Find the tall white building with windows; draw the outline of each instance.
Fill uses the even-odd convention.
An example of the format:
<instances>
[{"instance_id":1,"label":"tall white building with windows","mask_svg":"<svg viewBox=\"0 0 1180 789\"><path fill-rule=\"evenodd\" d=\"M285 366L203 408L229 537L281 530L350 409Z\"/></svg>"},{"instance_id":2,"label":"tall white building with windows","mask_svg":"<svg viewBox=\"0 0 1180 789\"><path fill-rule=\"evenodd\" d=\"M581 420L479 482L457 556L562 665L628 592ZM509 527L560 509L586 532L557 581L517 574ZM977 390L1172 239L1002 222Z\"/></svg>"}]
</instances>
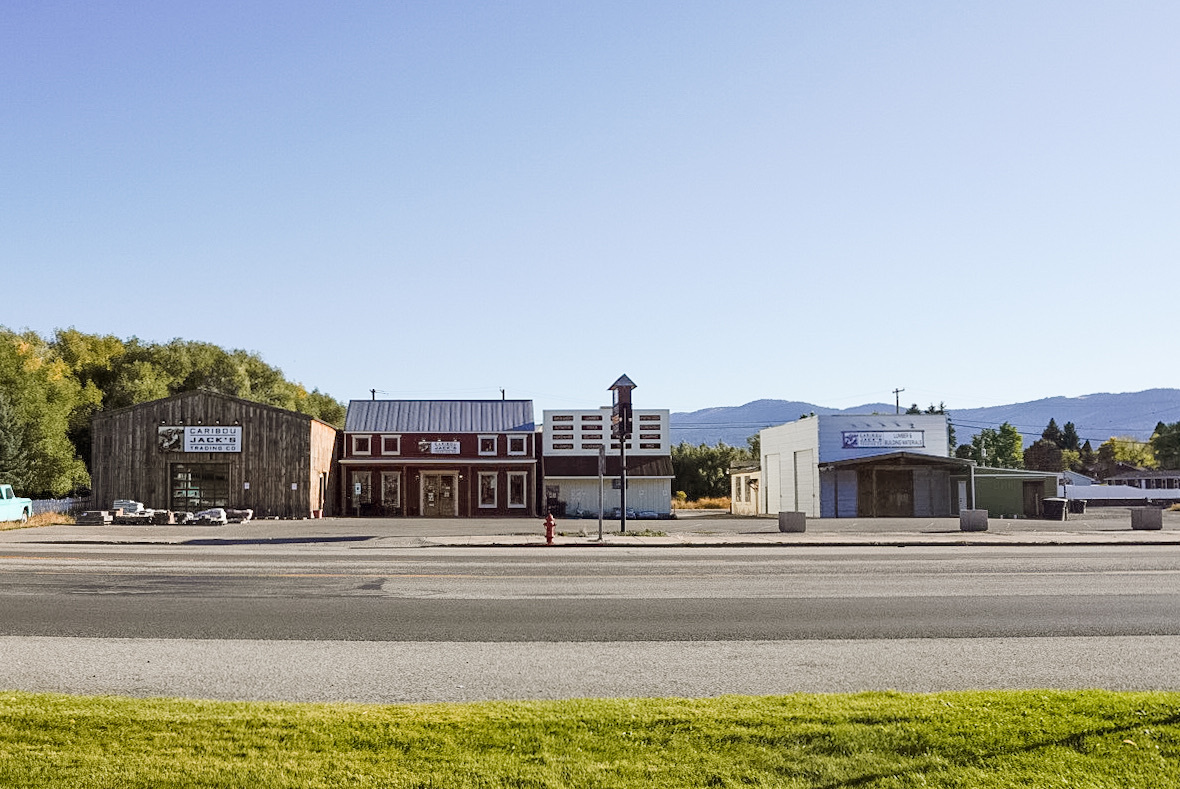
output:
<instances>
[{"instance_id":1,"label":"tall white building with windows","mask_svg":"<svg viewBox=\"0 0 1180 789\"><path fill-rule=\"evenodd\" d=\"M604 517L617 517L620 504L620 442L611 438L611 407L580 410L547 410L543 412L542 457L544 488L542 499L545 510L559 517L597 517L599 513L599 455L603 454L602 496ZM633 432L625 447L627 475L627 505L629 518L665 518L671 515L671 488L674 475L671 462L670 413L668 409L634 409L633 414Z\"/></svg>"}]
</instances>

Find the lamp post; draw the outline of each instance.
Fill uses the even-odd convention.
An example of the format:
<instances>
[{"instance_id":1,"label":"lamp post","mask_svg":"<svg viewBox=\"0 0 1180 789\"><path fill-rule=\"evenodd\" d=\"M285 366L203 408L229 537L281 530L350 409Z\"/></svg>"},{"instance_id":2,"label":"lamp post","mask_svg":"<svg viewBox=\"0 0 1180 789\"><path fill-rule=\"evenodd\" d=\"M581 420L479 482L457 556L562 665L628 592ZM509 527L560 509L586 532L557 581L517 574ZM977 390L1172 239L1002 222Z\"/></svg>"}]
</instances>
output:
<instances>
[{"instance_id":1,"label":"lamp post","mask_svg":"<svg viewBox=\"0 0 1180 789\"><path fill-rule=\"evenodd\" d=\"M625 532L627 512L626 503L627 480L626 475L626 442L632 433L632 415L631 392L637 386L624 373L609 389L613 393L612 397L611 438L619 440L620 458L620 533Z\"/></svg>"}]
</instances>

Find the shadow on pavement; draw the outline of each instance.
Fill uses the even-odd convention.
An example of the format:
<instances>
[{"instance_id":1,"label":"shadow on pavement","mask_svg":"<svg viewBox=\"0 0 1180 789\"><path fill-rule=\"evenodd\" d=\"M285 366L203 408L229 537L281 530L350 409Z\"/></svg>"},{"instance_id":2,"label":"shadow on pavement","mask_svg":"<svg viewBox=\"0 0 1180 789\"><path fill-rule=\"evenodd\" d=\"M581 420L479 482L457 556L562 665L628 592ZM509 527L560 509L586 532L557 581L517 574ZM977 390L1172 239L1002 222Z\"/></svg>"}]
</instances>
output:
<instances>
[{"instance_id":1,"label":"shadow on pavement","mask_svg":"<svg viewBox=\"0 0 1180 789\"><path fill-rule=\"evenodd\" d=\"M304 537L249 538L235 539L219 539L211 538L187 540L179 544L201 546L236 545L261 545L357 542L376 539L372 536L327 536L319 537L309 536Z\"/></svg>"}]
</instances>

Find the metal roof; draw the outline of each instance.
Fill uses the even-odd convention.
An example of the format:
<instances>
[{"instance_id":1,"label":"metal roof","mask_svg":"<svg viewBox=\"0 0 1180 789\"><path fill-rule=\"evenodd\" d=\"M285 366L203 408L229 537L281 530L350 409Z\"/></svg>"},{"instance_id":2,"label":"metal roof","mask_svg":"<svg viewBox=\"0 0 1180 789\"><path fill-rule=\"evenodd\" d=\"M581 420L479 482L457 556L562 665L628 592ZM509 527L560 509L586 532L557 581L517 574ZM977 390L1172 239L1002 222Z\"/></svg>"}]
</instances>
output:
<instances>
[{"instance_id":1,"label":"metal roof","mask_svg":"<svg viewBox=\"0 0 1180 789\"><path fill-rule=\"evenodd\" d=\"M974 461L953 457L901 451L893 452L832 461L818 464L822 467L832 467L845 468L866 465L909 464L916 465L938 465L960 467L964 468L975 465Z\"/></svg>"},{"instance_id":2,"label":"metal roof","mask_svg":"<svg viewBox=\"0 0 1180 789\"><path fill-rule=\"evenodd\" d=\"M1180 477L1180 470L1161 470L1157 469L1151 470L1140 470L1126 471L1106 477L1107 481L1113 480L1132 479L1167 479Z\"/></svg>"},{"instance_id":3,"label":"metal roof","mask_svg":"<svg viewBox=\"0 0 1180 789\"><path fill-rule=\"evenodd\" d=\"M349 402L344 431L353 432L417 433L468 433L533 432L535 428L532 400L354 400Z\"/></svg>"}]
</instances>

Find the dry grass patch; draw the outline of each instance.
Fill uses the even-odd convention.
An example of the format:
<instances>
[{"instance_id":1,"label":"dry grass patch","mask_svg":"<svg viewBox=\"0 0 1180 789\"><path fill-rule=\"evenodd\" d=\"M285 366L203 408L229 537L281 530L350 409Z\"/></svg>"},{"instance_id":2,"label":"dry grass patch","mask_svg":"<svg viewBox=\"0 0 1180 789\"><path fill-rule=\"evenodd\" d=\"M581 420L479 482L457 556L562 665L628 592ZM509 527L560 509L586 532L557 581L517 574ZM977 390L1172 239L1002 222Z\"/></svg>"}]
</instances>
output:
<instances>
[{"instance_id":1,"label":"dry grass patch","mask_svg":"<svg viewBox=\"0 0 1180 789\"><path fill-rule=\"evenodd\" d=\"M41 514L33 515L28 521L23 523L18 521L6 522L0 522L0 530L7 530L65 524L70 525L75 524L74 516L63 513L43 513Z\"/></svg>"},{"instance_id":2,"label":"dry grass patch","mask_svg":"<svg viewBox=\"0 0 1180 789\"><path fill-rule=\"evenodd\" d=\"M678 509L714 509L729 510L731 505L730 497L706 497L693 501L687 501L673 500L673 508Z\"/></svg>"}]
</instances>

